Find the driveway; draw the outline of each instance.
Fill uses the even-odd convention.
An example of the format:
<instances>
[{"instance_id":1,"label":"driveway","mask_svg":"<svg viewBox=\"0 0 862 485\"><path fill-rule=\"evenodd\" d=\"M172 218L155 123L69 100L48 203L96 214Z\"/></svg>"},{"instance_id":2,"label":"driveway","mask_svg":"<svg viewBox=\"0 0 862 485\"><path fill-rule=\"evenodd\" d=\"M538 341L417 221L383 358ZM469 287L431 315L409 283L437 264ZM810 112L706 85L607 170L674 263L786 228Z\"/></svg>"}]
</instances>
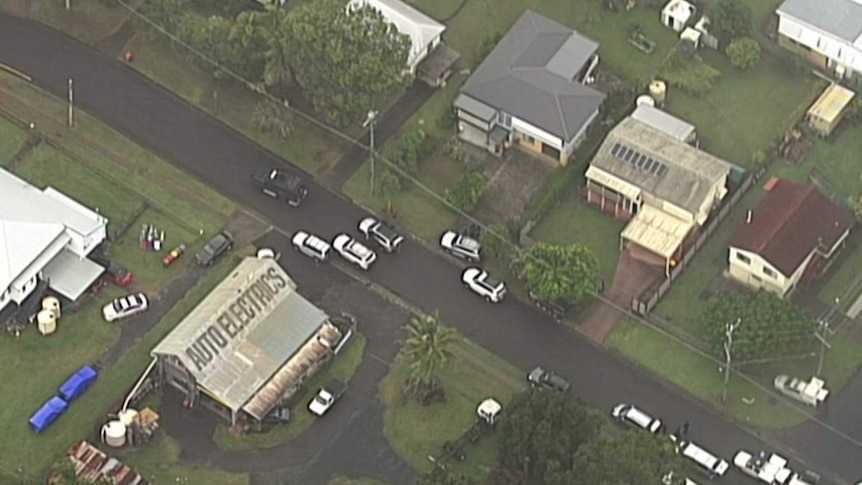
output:
<instances>
[{"instance_id":1,"label":"driveway","mask_svg":"<svg viewBox=\"0 0 862 485\"><path fill-rule=\"evenodd\" d=\"M639 405L661 415L672 428L688 420L692 438L729 459L739 449L777 448L789 455L795 465L804 460L805 466L846 483L862 476L862 443L816 421L805 430L781 435L784 444L775 443L768 434L748 431L670 385L550 320L530 306L511 298L499 305L489 305L465 291L459 282L460 268L416 241L409 240L397 259L384 258L365 276L429 313L439 309L442 320L456 327L469 338L526 371L539 362L554 368L569 378L573 387L589 404L604 410L620 401L635 399ZM42 25L0 14L0 61L27 72L39 86L65 99L68 79L74 78L76 104L233 199L241 201L285 231L307 228L327 238L347 229L355 233L356 224L366 213L340 196L310 182L308 200L299 211L260 194L248 181L254 170L288 165L284 161L113 59ZM857 423L841 423L843 430L851 431ZM725 482L736 483L743 479L730 477ZM852 418L862 421L862 412Z\"/></svg>"}]
</instances>

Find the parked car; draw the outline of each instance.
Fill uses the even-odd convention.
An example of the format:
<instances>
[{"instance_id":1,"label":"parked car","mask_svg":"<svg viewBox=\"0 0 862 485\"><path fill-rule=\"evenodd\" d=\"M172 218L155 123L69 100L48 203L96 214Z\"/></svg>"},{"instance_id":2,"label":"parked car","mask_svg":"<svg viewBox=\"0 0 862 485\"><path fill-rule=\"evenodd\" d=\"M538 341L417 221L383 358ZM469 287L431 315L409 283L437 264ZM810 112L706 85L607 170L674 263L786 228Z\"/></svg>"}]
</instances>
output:
<instances>
[{"instance_id":1,"label":"parked car","mask_svg":"<svg viewBox=\"0 0 862 485\"><path fill-rule=\"evenodd\" d=\"M89 257L97 263L105 267L105 272L101 278L117 286L122 287L128 286L133 280L133 273L124 267L116 263L111 261L100 252L95 252Z\"/></svg>"},{"instance_id":2,"label":"parked car","mask_svg":"<svg viewBox=\"0 0 862 485\"><path fill-rule=\"evenodd\" d=\"M399 250L405 238L392 226L380 221L373 217L366 217L359 222L358 229L364 236L366 240L373 239L378 246L388 253L392 253Z\"/></svg>"},{"instance_id":3,"label":"parked car","mask_svg":"<svg viewBox=\"0 0 862 485\"><path fill-rule=\"evenodd\" d=\"M569 381L550 370L545 369L541 366L537 366L527 375L527 379L530 384L536 387L562 391L566 391L569 389L570 385Z\"/></svg>"},{"instance_id":4,"label":"parked car","mask_svg":"<svg viewBox=\"0 0 862 485\"><path fill-rule=\"evenodd\" d=\"M720 477L726 474L730 466L728 462L691 441L684 440L680 440L677 444L676 450L697 465L697 468L711 479L716 477ZM671 439L677 440L672 434Z\"/></svg>"},{"instance_id":5,"label":"parked car","mask_svg":"<svg viewBox=\"0 0 862 485\"><path fill-rule=\"evenodd\" d=\"M202 266L209 266L225 253L233 248L234 241L232 235L226 231L222 231L211 239L196 255L196 262Z\"/></svg>"},{"instance_id":6,"label":"parked car","mask_svg":"<svg viewBox=\"0 0 862 485\"><path fill-rule=\"evenodd\" d=\"M443 249L454 256L476 263L480 262L481 245L479 241L466 235L455 232L450 230L441 235L440 244Z\"/></svg>"},{"instance_id":7,"label":"parked car","mask_svg":"<svg viewBox=\"0 0 862 485\"><path fill-rule=\"evenodd\" d=\"M476 267L471 267L464 270L462 274L462 281L470 290L486 299L488 302L497 303L501 302L506 294L506 288L504 283L490 276L488 272Z\"/></svg>"},{"instance_id":8,"label":"parked car","mask_svg":"<svg viewBox=\"0 0 862 485\"><path fill-rule=\"evenodd\" d=\"M558 322L562 322L566 316L567 310L564 306L541 299L535 292L531 290L528 293L530 299L536 307L537 307L554 318Z\"/></svg>"},{"instance_id":9,"label":"parked car","mask_svg":"<svg viewBox=\"0 0 862 485\"><path fill-rule=\"evenodd\" d=\"M611 410L611 416L617 421L627 425L654 433L658 433L663 430L664 426L661 420L655 418L631 404L624 403L620 403Z\"/></svg>"},{"instance_id":10,"label":"parked car","mask_svg":"<svg viewBox=\"0 0 862 485\"><path fill-rule=\"evenodd\" d=\"M371 265L376 261L377 257L376 253L358 241L348 234L343 233L336 236L333 240L332 246L344 259L360 268L364 270L370 269Z\"/></svg>"},{"instance_id":11,"label":"parked car","mask_svg":"<svg viewBox=\"0 0 862 485\"><path fill-rule=\"evenodd\" d=\"M315 396L310 402L308 406L309 411L318 416L322 416L341 398L347 387L345 383L337 379L333 379L325 386L320 388Z\"/></svg>"},{"instance_id":12,"label":"parked car","mask_svg":"<svg viewBox=\"0 0 862 485\"><path fill-rule=\"evenodd\" d=\"M148 310L148 299L144 293L136 293L117 298L103 307L102 313L105 321L110 322L128 317Z\"/></svg>"},{"instance_id":13,"label":"parked car","mask_svg":"<svg viewBox=\"0 0 862 485\"><path fill-rule=\"evenodd\" d=\"M277 199L283 200L291 206L296 207L300 205L307 195L307 189L304 184L301 177L286 172L278 169L256 171L253 177L253 181L261 190L264 194Z\"/></svg>"},{"instance_id":14,"label":"parked car","mask_svg":"<svg viewBox=\"0 0 862 485\"><path fill-rule=\"evenodd\" d=\"M259 248L255 256L259 259L272 259L278 261L281 255L278 252L271 248Z\"/></svg>"},{"instance_id":15,"label":"parked car","mask_svg":"<svg viewBox=\"0 0 862 485\"><path fill-rule=\"evenodd\" d=\"M326 241L316 235L303 231L297 231L292 237L291 242L296 250L318 262L323 262L328 260L331 249L331 245Z\"/></svg>"}]
</instances>

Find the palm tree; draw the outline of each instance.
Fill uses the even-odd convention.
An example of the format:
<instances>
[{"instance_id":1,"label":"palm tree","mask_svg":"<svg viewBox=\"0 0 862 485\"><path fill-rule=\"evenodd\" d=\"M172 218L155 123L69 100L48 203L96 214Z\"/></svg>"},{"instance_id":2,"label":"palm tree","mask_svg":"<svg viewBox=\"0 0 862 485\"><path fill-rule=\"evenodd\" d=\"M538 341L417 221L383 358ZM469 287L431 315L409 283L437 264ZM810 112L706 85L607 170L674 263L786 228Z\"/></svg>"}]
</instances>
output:
<instances>
[{"instance_id":1,"label":"palm tree","mask_svg":"<svg viewBox=\"0 0 862 485\"><path fill-rule=\"evenodd\" d=\"M262 100L256 104L253 113L253 120L259 130L263 133L273 133L282 138L288 138L293 131L292 116L289 110L282 106L270 100Z\"/></svg>"},{"instance_id":2,"label":"palm tree","mask_svg":"<svg viewBox=\"0 0 862 485\"><path fill-rule=\"evenodd\" d=\"M410 372L407 382L407 392L414 396L420 396L427 391L432 391L438 388L437 375L438 371L444 367L453 356L451 347L459 338L453 329L440 326L436 312L434 316L426 316L414 318L406 328L409 337L403 343L402 352L407 361Z\"/></svg>"},{"instance_id":3,"label":"palm tree","mask_svg":"<svg viewBox=\"0 0 862 485\"><path fill-rule=\"evenodd\" d=\"M265 48L263 55L265 62L263 76L263 82L265 86L273 86L281 84L289 84L292 80L289 58L288 23L288 9L283 9L277 1L275 5L269 6L264 14L264 24L261 29L265 42Z\"/></svg>"}]
</instances>

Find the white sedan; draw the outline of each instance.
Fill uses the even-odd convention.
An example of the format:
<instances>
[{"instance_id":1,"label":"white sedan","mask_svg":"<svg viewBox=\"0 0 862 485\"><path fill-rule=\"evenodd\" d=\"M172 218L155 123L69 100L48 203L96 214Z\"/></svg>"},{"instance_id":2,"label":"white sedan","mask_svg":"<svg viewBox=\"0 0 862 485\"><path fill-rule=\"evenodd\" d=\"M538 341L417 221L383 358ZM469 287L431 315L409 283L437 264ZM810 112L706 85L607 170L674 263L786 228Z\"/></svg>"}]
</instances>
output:
<instances>
[{"instance_id":1,"label":"white sedan","mask_svg":"<svg viewBox=\"0 0 862 485\"><path fill-rule=\"evenodd\" d=\"M336 236L333 240L332 246L344 259L360 268L364 270L370 269L371 265L376 261L377 257L376 253L349 235L343 233Z\"/></svg>"},{"instance_id":2,"label":"white sedan","mask_svg":"<svg viewBox=\"0 0 862 485\"><path fill-rule=\"evenodd\" d=\"M506 289L505 284L489 275L488 272L476 267L469 267L462 274L462 281L468 289L483 297L489 302L498 303L503 300L506 293Z\"/></svg>"},{"instance_id":3,"label":"white sedan","mask_svg":"<svg viewBox=\"0 0 862 485\"><path fill-rule=\"evenodd\" d=\"M110 322L137 314L148 310L148 299L144 293L137 293L118 298L104 306L102 311L105 322Z\"/></svg>"}]
</instances>

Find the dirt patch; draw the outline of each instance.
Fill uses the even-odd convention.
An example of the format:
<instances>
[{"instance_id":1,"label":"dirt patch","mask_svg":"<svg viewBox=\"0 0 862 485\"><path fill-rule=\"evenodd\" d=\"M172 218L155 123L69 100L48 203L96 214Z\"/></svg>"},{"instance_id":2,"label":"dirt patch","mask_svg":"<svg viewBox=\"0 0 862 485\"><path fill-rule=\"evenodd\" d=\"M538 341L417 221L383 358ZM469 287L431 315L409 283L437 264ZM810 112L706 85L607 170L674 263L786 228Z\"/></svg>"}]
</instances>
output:
<instances>
[{"instance_id":1,"label":"dirt patch","mask_svg":"<svg viewBox=\"0 0 862 485\"><path fill-rule=\"evenodd\" d=\"M605 292L602 298L595 301L588 307L585 313L585 317L578 326L578 330L588 337L598 342L602 343L630 309L632 300L663 277L661 268L646 262L635 254L627 247L620 255L611 287Z\"/></svg>"},{"instance_id":2,"label":"dirt patch","mask_svg":"<svg viewBox=\"0 0 862 485\"><path fill-rule=\"evenodd\" d=\"M512 150L503 161L489 156L487 161L483 163L490 179L488 188L475 212L475 217L486 224L491 225L518 219L535 193L541 189L547 176L553 171L553 166L549 163L535 158L518 150Z\"/></svg>"},{"instance_id":3,"label":"dirt patch","mask_svg":"<svg viewBox=\"0 0 862 485\"><path fill-rule=\"evenodd\" d=\"M238 210L228 222L225 229L229 231L234 238L235 243L235 247L240 248L250 244L271 229L271 225L266 222L257 216L245 210Z\"/></svg>"}]
</instances>

